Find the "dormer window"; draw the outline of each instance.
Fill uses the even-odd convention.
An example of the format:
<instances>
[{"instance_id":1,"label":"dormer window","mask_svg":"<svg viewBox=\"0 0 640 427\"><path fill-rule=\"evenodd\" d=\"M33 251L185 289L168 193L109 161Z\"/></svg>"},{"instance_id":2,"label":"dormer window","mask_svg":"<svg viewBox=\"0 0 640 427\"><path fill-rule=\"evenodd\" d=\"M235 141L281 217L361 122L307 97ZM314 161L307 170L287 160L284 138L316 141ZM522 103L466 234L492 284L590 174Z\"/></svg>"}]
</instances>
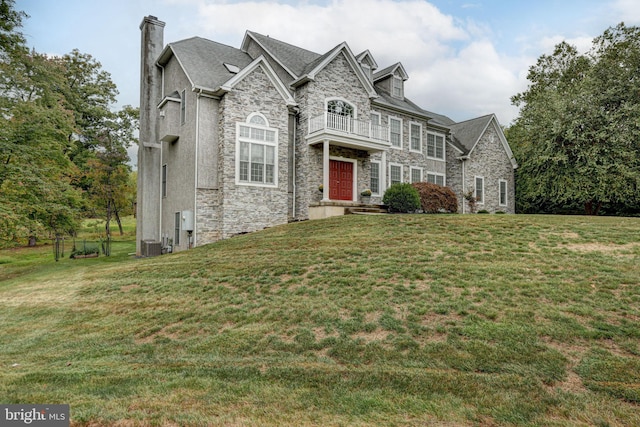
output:
<instances>
[{"instance_id":1,"label":"dormer window","mask_svg":"<svg viewBox=\"0 0 640 427\"><path fill-rule=\"evenodd\" d=\"M403 98L403 81L401 77L397 76L393 76L392 79L392 92L391 90L392 96L393 96L397 98Z\"/></svg>"},{"instance_id":2,"label":"dormer window","mask_svg":"<svg viewBox=\"0 0 640 427\"><path fill-rule=\"evenodd\" d=\"M372 79L372 72L371 67L367 64L363 62L362 64L361 62L361 67L364 73L371 82Z\"/></svg>"}]
</instances>

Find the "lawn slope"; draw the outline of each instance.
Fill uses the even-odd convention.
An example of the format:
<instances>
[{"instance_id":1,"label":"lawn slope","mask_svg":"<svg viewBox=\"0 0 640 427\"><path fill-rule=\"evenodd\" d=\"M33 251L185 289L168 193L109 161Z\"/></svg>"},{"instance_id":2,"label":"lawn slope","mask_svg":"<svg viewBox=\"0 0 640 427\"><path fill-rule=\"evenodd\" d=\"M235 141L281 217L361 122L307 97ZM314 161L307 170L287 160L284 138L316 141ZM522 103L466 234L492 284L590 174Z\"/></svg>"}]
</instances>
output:
<instances>
[{"instance_id":1,"label":"lawn slope","mask_svg":"<svg viewBox=\"0 0 640 427\"><path fill-rule=\"evenodd\" d=\"M42 273L22 270L0 277L0 403L69 403L73 425L281 425L606 426L640 426L640 223L639 219L496 215L411 215L359 216L355 215L286 225L238 237L187 252L148 259L82 264L84 260Z\"/></svg>"}]
</instances>

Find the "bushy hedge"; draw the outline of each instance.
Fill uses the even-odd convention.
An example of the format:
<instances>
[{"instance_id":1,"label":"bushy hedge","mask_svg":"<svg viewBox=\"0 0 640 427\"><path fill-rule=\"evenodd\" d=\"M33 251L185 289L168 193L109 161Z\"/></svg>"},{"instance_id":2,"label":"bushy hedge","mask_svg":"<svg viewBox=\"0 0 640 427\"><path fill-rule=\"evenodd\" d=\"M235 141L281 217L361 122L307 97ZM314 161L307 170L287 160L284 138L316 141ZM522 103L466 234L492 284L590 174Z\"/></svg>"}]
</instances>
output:
<instances>
[{"instance_id":1,"label":"bushy hedge","mask_svg":"<svg viewBox=\"0 0 640 427\"><path fill-rule=\"evenodd\" d=\"M411 185L418 191L422 209L426 213L456 213L458 209L458 205L457 198L454 192L449 188L426 182L412 183Z\"/></svg>"},{"instance_id":2,"label":"bushy hedge","mask_svg":"<svg viewBox=\"0 0 640 427\"><path fill-rule=\"evenodd\" d=\"M420 209L420 197L417 190L410 184L406 183L395 183L386 190L383 197L383 203L388 206L389 210L392 212L397 212L406 213L413 212Z\"/></svg>"}]
</instances>

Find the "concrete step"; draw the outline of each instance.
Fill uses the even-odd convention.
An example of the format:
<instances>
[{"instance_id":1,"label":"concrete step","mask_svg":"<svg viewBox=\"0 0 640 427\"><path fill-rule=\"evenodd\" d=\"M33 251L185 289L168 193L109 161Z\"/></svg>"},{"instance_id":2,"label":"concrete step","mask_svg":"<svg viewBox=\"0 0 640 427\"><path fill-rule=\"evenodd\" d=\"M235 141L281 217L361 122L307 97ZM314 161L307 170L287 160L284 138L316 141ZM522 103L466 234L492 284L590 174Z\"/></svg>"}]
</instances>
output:
<instances>
[{"instance_id":1,"label":"concrete step","mask_svg":"<svg viewBox=\"0 0 640 427\"><path fill-rule=\"evenodd\" d=\"M389 212L387 206L381 205L361 205L345 208L345 215L352 214L385 214Z\"/></svg>"}]
</instances>

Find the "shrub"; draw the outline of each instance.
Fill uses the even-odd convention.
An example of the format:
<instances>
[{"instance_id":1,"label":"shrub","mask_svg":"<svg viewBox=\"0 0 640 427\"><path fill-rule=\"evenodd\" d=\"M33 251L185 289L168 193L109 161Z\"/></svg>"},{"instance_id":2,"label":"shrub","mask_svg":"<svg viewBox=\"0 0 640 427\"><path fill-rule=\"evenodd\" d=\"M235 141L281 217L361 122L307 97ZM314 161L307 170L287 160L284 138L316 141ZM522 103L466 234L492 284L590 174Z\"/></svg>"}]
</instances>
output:
<instances>
[{"instance_id":1,"label":"shrub","mask_svg":"<svg viewBox=\"0 0 640 427\"><path fill-rule=\"evenodd\" d=\"M458 208L458 204L456 195L450 188L431 183L423 182L413 183L412 185L419 193L422 210L426 213L456 213Z\"/></svg>"},{"instance_id":2,"label":"shrub","mask_svg":"<svg viewBox=\"0 0 640 427\"><path fill-rule=\"evenodd\" d=\"M490 212L488 210L484 209L480 210L476 213L481 214L489 214Z\"/></svg>"},{"instance_id":3,"label":"shrub","mask_svg":"<svg viewBox=\"0 0 640 427\"><path fill-rule=\"evenodd\" d=\"M413 212L420 209L420 197L417 190L408 183L395 183L386 190L383 197L383 203L388 206L391 212L400 212L404 213Z\"/></svg>"}]
</instances>

